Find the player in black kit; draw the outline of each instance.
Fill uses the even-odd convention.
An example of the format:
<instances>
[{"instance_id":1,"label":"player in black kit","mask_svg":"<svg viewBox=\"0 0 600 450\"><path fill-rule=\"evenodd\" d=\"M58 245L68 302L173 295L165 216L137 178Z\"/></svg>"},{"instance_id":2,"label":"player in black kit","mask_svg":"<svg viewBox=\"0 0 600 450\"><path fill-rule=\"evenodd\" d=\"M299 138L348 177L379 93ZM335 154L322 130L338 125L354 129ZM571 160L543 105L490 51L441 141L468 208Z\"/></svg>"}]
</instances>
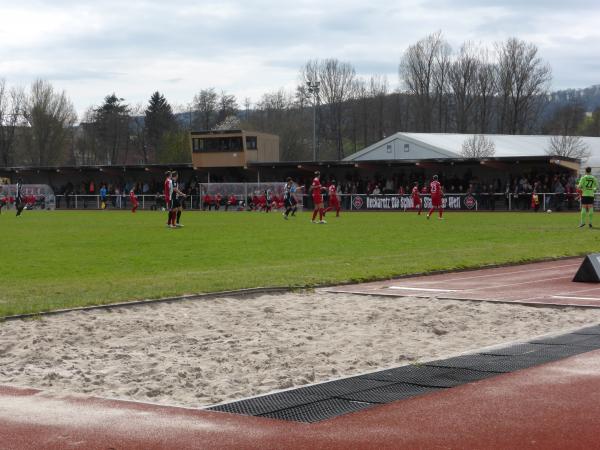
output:
<instances>
[{"instance_id":1,"label":"player in black kit","mask_svg":"<svg viewBox=\"0 0 600 450\"><path fill-rule=\"evenodd\" d=\"M23 179L19 178L16 185L16 194L15 198L16 214L17 217L20 216L25 206L22 189L23 189L22 182L22 180Z\"/></svg>"}]
</instances>

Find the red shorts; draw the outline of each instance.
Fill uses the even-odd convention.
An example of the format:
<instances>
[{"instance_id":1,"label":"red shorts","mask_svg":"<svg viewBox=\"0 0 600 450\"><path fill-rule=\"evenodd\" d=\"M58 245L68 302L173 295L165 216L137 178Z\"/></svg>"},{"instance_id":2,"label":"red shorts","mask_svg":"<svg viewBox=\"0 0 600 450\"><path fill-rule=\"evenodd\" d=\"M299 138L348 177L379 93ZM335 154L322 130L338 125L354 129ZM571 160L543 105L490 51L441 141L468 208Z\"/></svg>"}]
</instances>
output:
<instances>
[{"instance_id":1,"label":"red shorts","mask_svg":"<svg viewBox=\"0 0 600 450\"><path fill-rule=\"evenodd\" d=\"M329 202L331 207L338 207L339 205L339 201L336 196L336 198L331 198Z\"/></svg>"},{"instance_id":2,"label":"red shorts","mask_svg":"<svg viewBox=\"0 0 600 450\"><path fill-rule=\"evenodd\" d=\"M442 198L440 197L431 197L432 205L432 207L437 208L441 208L442 206Z\"/></svg>"},{"instance_id":3,"label":"red shorts","mask_svg":"<svg viewBox=\"0 0 600 450\"><path fill-rule=\"evenodd\" d=\"M420 197L414 197L413 200L413 205L416 206L421 205L421 201Z\"/></svg>"},{"instance_id":4,"label":"red shorts","mask_svg":"<svg viewBox=\"0 0 600 450\"><path fill-rule=\"evenodd\" d=\"M323 200L322 195L318 194L320 195L313 195L313 201L315 205L322 203L323 203Z\"/></svg>"},{"instance_id":5,"label":"red shorts","mask_svg":"<svg viewBox=\"0 0 600 450\"><path fill-rule=\"evenodd\" d=\"M167 200L165 201L166 205L166 209L171 209L171 201L169 200Z\"/></svg>"}]
</instances>

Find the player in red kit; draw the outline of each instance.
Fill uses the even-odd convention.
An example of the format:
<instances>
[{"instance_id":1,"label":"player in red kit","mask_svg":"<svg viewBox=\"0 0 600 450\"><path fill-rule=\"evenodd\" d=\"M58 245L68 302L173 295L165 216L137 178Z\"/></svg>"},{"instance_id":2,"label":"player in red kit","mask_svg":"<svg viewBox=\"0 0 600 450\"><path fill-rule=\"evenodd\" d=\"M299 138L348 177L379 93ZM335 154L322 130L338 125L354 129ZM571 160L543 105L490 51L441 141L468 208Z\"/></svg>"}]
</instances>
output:
<instances>
[{"instance_id":1,"label":"player in red kit","mask_svg":"<svg viewBox=\"0 0 600 450\"><path fill-rule=\"evenodd\" d=\"M132 206L132 213L135 213L139 205L139 203L135 194L134 188L132 188L129 195Z\"/></svg>"},{"instance_id":2,"label":"player in red kit","mask_svg":"<svg viewBox=\"0 0 600 450\"><path fill-rule=\"evenodd\" d=\"M411 193L413 204L413 208L418 210L418 215L420 215L423 209L421 198L419 191L418 182L415 182Z\"/></svg>"},{"instance_id":3,"label":"player in red kit","mask_svg":"<svg viewBox=\"0 0 600 450\"><path fill-rule=\"evenodd\" d=\"M327 212L335 209L336 213L336 217L339 217L340 213L340 204L339 199L337 195L336 187L334 182L332 182L332 183L328 188L328 192L329 204L327 209L326 209L324 214Z\"/></svg>"},{"instance_id":4,"label":"player in red kit","mask_svg":"<svg viewBox=\"0 0 600 450\"><path fill-rule=\"evenodd\" d=\"M166 177L164 184L164 191L165 207L168 213L168 218L167 227L171 228L171 199L173 190L172 181L172 174L170 170L165 173Z\"/></svg>"},{"instance_id":5,"label":"player in red kit","mask_svg":"<svg viewBox=\"0 0 600 450\"><path fill-rule=\"evenodd\" d=\"M436 208L439 212L439 219L442 220L443 216L442 198L443 196L442 187L438 180L438 176L434 175L432 180L430 184L430 189L432 206L427 216L428 220Z\"/></svg>"},{"instance_id":6,"label":"player in red kit","mask_svg":"<svg viewBox=\"0 0 600 450\"><path fill-rule=\"evenodd\" d=\"M320 172L316 171L310 190L311 192L314 205L312 220L313 223L319 223L324 224L327 222L323 220L324 209L323 204L322 190L326 189L321 185L320 180ZM319 222L315 221L317 213L319 214Z\"/></svg>"}]
</instances>

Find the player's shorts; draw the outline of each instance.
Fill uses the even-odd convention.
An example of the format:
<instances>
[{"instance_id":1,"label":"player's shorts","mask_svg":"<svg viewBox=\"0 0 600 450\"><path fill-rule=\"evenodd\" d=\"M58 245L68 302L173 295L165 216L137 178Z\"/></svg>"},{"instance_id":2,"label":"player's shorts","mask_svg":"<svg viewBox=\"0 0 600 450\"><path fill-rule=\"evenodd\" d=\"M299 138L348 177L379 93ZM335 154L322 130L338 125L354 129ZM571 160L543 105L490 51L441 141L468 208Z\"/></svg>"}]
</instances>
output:
<instances>
[{"instance_id":1,"label":"player's shorts","mask_svg":"<svg viewBox=\"0 0 600 450\"><path fill-rule=\"evenodd\" d=\"M181 205L181 203L179 199L175 198L176 199L172 199L170 203L171 203L170 208L171 206L171 209L179 208Z\"/></svg>"},{"instance_id":2,"label":"player's shorts","mask_svg":"<svg viewBox=\"0 0 600 450\"><path fill-rule=\"evenodd\" d=\"M593 205L594 203L594 197L592 196L583 196L582 195L581 200L582 205Z\"/></svg>"},{"instance_id":3,"label":"player's shorts","mask_svg":"<svg viewBox=\"0 0 600 450\"><path fill-rule=\"evenodd\" d=\"M293 207L294 204L291 197L289 198L285 198L284 201L284 205L286 208L290 208Z\"/></svg>"},{"instance_id":4,"label":"player's shorts","mask_svg":"<svg viewBox=\"0 0 600 450\"><path fill-rule=\"evenodd\" d=\"M421 205L421 199L419 198L414 198L412 199L413 201L413 205L416 206Z\"/></svg>"},{"instance_id":5,"label":"player's shorts","mask_svg":"<svg viewBox=\"0 0 600 450\"><path fill-rule=\"evenodd\" d=\"M431 199L432 203L432 207L439 208L443 207L442 206L442 198L440 197L432 197Z\"/></svg>"},{"instance_id":6,"label":"player's shorts","mask_svg":"<svg viewBox=\"0 0 600 450\"><path fill-rule=\"evenodd\" d=\"M323 203L323 197L320 195L313 195L313 201L315 205L318 204Z\"/></svg>"},{"instance_id":7,"label":"player's shorts","mask_svg":"<svg viewBox=\"0 0 600 450\"><path fill-rule=\"evenodd\" d=\"M329 202L330 206L337 207L339 207L340 204L338 198L337 200L337 196L336 198L331 198Z\"/></svg>"}]
</instances>

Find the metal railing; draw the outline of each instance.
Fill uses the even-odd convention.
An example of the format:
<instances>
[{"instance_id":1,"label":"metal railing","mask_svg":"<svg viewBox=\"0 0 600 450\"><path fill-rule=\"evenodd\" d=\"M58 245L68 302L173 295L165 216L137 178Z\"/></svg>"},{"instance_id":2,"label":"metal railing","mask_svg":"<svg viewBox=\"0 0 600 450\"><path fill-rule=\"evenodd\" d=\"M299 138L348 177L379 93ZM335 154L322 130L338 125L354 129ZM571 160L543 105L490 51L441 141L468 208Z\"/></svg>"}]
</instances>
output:
<instances>
[{"instance_id":1,"label":"metal railing","mask_svg":"<svg viewBox=\"0 0 600 450\"><path fill-rule=\"evenodd\" d=\"M580 209L580 198L574 194L539 193L537 205L532 202L532 193L490 193L470 194L447 193L444 197L444 208L449 210L480 211L575 211ZM386 194L377 195L359 194L340 194L340 205L343 211L384 211L388 210L407 211L414 209L411 196ZM224 196L218 206L214 200L208 204L203 201L204 195L192 195L185 198L184 207L189 210L253 210L252 199L243 195L236 195L236 205L228 205L228 198ZM55 207L60 210L69 209L89 210L102 209L102 200L99 195L80 194L65 195L55 195ZM155 195L137 195L140 210L161 210L165 208L164 197ZM113 210L123 210L132 208L129 196L115 195L107 195L104 209ZM297 195L299 205L312 210L313 205L311 195ZM424 208L430 208L430 196L425 194L421 196ZM276 196L276 208L282 206L281 196ZM600 192L596 197L595 206L600 209ZM328 203L327 195L323 200Z\"/></svg>"}]
</instances>

